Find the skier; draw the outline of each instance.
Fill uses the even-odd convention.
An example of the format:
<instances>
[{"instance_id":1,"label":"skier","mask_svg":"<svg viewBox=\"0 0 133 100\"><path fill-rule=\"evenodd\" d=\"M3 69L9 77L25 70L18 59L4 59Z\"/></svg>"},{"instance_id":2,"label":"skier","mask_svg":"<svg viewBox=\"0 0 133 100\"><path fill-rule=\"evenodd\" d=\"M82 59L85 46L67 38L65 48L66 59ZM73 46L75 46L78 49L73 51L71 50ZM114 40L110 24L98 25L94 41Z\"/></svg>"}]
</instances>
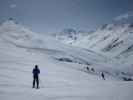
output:
<instances>
[{"instance_id":1,"label":"skier","mask_svg":"<svg viewBox=\"0 0 133 100\"><path fill-rule=\"evenodd\" d=\"M105 80L105 77L103 71L101 74L103 80Z\"/></svg>"},{"instance_id":2,"label":"skier","mask_svg":"<svg viewBox=\"0 0 133 100\"><path fill-rule=\"evenodd\" d=\"M86 68L89 72L89 67L88 66Z\"/></svg>"},{"instance_id":3,"label":"skier","mask_svg":"<svg viewBox=\"0 0 133 100\"><path fill-rule=\"evenodd\" d=\"M36 66L35 64L35 67L32 72L33 74L33 88L35 88L35 83L37 84L37 88L36 86L37 90L39 87L39 75L40 71L37 64Z\"/></svg>"},{"instance_id":4,"label":"skier","mask_svg":"<svg viewBox=\"0 0 133 100\"><path fill-rule=\"evenodd\" d=\"M94 68L91 68L91 71L94 72L95 72Z\"/></svg>"}]
</instances>

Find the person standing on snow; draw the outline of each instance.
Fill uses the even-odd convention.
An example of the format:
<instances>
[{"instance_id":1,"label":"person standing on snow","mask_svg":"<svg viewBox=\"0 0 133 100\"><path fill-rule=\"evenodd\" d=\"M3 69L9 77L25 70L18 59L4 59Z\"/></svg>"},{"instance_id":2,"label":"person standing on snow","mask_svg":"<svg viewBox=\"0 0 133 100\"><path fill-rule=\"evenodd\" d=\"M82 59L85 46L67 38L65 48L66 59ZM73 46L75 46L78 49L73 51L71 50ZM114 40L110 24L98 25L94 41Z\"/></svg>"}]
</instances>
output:
<instances>
[{"instance_id":1,"label":"person standing on snow","mask_svg":"<svg viewBox=\"0 0 133 100\"><path fill-rule=\"evenodd\" d=\"M35 64L35 67L32 72L33 74L33 88L35 88L35 82L37 86L36 88L38 89L39 87L39 77L40 71L37 64L36 66Z\"/></svg>"},{"instance_id":2,"label":"person standing on snow","mask_svg":"<svg viewBox=\"0 0 133 100\"><path fill-rule=\"evenodd\" d=\"M103 80L105 80L105 76L103 72L101 74Z\"/></svg>"}]
</instances>

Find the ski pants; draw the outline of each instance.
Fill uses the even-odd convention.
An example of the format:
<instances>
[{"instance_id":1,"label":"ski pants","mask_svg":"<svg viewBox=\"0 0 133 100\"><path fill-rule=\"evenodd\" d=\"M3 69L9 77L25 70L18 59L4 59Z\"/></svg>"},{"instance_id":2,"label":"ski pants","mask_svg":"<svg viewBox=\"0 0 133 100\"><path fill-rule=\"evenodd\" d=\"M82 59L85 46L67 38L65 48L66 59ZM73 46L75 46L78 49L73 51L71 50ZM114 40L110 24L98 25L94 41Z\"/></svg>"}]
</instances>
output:
<instances>
[{"instance_id":1,"label":"ski pants","mask_svg":"<svg viewBox=\"0 0 133 100\"><path fill-rule=\"evenodd\" d=\"M38 75L34 75L33 78L33 87L35 87L35 82L37 86L38 89L39 87L39 80Z\"/></svg>"}]
</instances>

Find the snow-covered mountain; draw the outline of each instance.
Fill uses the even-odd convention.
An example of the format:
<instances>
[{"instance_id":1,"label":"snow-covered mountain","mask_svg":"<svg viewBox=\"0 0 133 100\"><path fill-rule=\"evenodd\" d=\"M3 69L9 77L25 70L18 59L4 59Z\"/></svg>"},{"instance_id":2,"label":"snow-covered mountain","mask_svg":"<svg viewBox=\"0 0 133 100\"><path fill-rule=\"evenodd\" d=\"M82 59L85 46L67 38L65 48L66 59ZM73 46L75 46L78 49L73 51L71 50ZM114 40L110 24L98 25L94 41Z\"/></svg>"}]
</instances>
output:
<instances>
[{"instance_id":1,"label":"snow-covered mountain","mask_svg":"<svg viewBox=\"0 0 133 100\"><path fill-rule=\"evenodd\" d=\"M0 26L0 81L0 98L3 100L24 100L22 99L28 100L32 99L43 100L53 100L57 99L68 100L87 100L91 97L94 100L112 100L112 98L119 100L129 100L133 97L132 94L133 86L132 82L123 82L123 80L132 80L132 67L127 65L123 63L122 64L109 57L93 51L65 44L60 42L53 37L46 35L45 36L35 33L19 24L15 24L13 20L8 20ZM32 84L32 69L36 63L38 64L41 71L40 78L40 86L42 88L37 91L31 90ZM105 76L106 81L103 81L101 77L101 72L103 72ZM89 70L86 69L88 66ZM76 33L71 33L74 34Z\"/></svg>"},{"instance_id":2,"label":"snow-covered mountain","mask_svg":"<svg viewBox=\"0 0 133 100\"><path fill-rule=\"evenodd\" d=\"M121 20L119 17L119 21L117 17L117 21L113 21L112 23L103 25L103 26L97 29L94 33L87 36L73 43L72 44L72 45L88 49L105 55L111 57L121 58L125 60L127 60L128 64L130 61L130 65L132 63L131 59L133 58L133 26L133 16L126 14L129 16L124 17L124 20L122 16L121 15Z\"/></svg>"},{"instance_id":3,"label":"snow-covered mountain","mask_svg":"<svg viewBox=\"0 0 133 100\"><path fill-rule=\"evenodd\" d=\"M80 48L67 45L61 43L52 37L48 35L45 35L45 36L35 33L19 24L15 24L14 21L12 21L10 20L3 23L0 28L0 37L1 41L2 41L9 44L19 48L34 49L39 50L46 51L50 53L52 53L53 58L58 59L70 60L72 62L84 64L89 65L89 62L98 62L94 60L92 60L97 58L98 61L101 62L105 61L107 59L102 56L96 54L90 51L85 50ZM95 55L92 59L89 58L89 56L93 56L91 55ZM85 57L86 54L88 54L89 55ZM81 54L82 55L77 55L77 54Z\"/></svg>"},{"instance_id":4,"label":"snow-covered mountain","mask_svg":"<svg viewBox=\"0 0 133 100\"><path fill-rule=\"evenodd\" d=\"M58 33L56 33L53 35L55 38L63 43L67 44L71 44L76 41L77 41L86 36L89 35L90 32L86 32L81 30L78 31L74 29L70 28L66 29L64 29L64 30Z\"/></svg>"},{"instance_id":5,"label":"snow-covered mountain","mask_svg":"<svg viewBox=\"0 0 133 100\"><path fill-rule=\"evenodd\" d=\"M122 24L125 23L129 23L133 22L133 12L130 11L130 12L125 13L121 15L114 18L113 21L116 23Z\"/></svg>"},{"instance_id":6,"label":"snow-covered mountain","mask_svg":"<svg viewBox=\"0 0 133 100\"><path fill-rule=\"evenodd\" d=\"M90 42L90 45L91 49L86 46L88 48L86 49L65 44L57 40L49 35L45 35L45 36L35 33L30 30L26 28L21 25L14 23L14 21L12 20L8 20L1 25L0 30L0 39L3 41L5 41L4 44L7 43L11 45L13 45L18 48L24 48L28 50L28 51L37 50L43 52L41 51L48 53L48 57L50 55L52 59L54 59L62 62L69 62L79 64L95 66L97 68L98 72L103 71L105 71L115 76L114 70L118 70L115 72L120 73L124 70L128 73L128 75L132 73L131 69L130 71L132 65L133 64L129 63L129 60L125 59L121 61L121 60L118 59L116 62L113 58L110 58L108 52L112 55L119 54L120 50L126 48L127 45L125 44L124 48L119 50L117 50L118 48L114 46L114 48L108 47L108 42L113 42L115 43L111 45L119 45L117 42L121 41L119 40L114 40L113 41L115 34L117 39L119 35L120 37L121 35L121 33L120 32L116 33L111 33L105 34L101 28L97 31L89 36L90 40L88 39L86 40ZM75 31L69 30L71 31L65 31L67 32L63 34L69 34L68 36L72 34L76 34ZM132 40L127 37L128 38L127 42L132 44ZM123 29L123 30L127 29L125 26L129 27L129 25L125 24L127 25L123 24L125 25ZM79 43L79 41L74 44L75 45L81 43L83 42L81 40ZM122 30L121 26L119 26L115 29L118 30L118 27L120 27L120 30ZM110 34L112 35L109 37L106 36ZM105 40L101 41L101 38L102 40L104 35L104 39ZM109 68L104 68L104 66L110 67ZM105 32L109 29L107 28L106 27ZM82 40L84 40L89 37L87 35L87 37ZM126 37L122 38L120 39L126 39ZM115 66L121 66L116 68ZM122 33L125 35L127 36L127 34ZM85 44L83 41L84 45L86 45L88 44ZM111 51L115 49L115 53L114 51ZM103 54L101 53L102 51L103 53ZM132 26L131 29L132 31ZM114 27L113 30L114 32ZM72 33L67 33L70 32ZM103 46L104 48L101 47Z\"/></svg>"}]
</instances>

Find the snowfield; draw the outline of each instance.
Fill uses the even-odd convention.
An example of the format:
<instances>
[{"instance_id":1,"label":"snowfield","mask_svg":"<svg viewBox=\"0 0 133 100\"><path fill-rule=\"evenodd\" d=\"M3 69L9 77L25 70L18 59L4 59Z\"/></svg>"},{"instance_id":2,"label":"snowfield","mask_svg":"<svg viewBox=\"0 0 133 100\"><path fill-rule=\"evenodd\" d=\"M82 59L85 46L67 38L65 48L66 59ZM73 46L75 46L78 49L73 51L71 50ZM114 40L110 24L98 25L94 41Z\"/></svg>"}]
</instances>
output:
<instances>
[{"instance_id":1,"label":"snowfield","mask_svg":"<svg viewBox=\"0 0 133 100\"><path fill-rule=\"evenodd\" d=\"M108 57L109 56L102 55L93 51L71 46L61 43L55 39L49 36L44 37L27 29L20 25L15 24L13 21L7 21L0 26L0 85L0 99L3 100L132 100L133 96L133 81L122 81L126 78L132 78L132 71L128 69L128 67L120 63L115 60ZM40 75L40 89L32 89L32 70L35 64L38 64L41 72ZM99 74L104 71L106 80L103 80ZM94 71L90 70L86 70L87 65L90 68L94 68ZM116 67L120 65L122 67Z\"/></svg>"}]
</instances>

